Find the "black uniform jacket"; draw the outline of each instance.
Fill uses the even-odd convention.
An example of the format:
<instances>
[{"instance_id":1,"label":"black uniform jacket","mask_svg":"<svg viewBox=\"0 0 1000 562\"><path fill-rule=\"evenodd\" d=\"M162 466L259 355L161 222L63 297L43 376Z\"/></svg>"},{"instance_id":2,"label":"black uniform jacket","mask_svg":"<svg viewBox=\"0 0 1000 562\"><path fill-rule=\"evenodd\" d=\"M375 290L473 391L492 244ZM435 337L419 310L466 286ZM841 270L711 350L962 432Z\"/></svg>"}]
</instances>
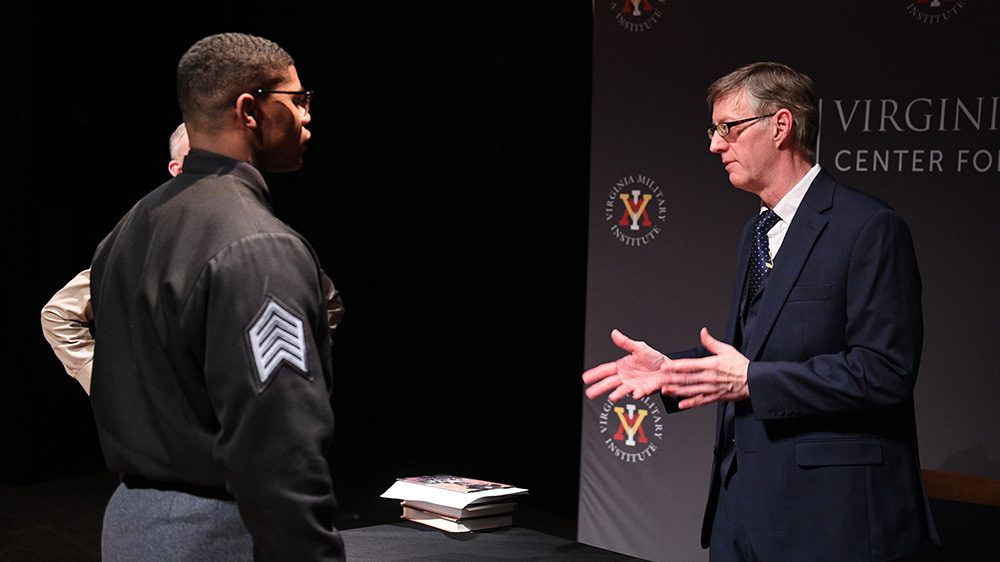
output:
<instances>
[{"instance_id":1,"label":"black uniform jacket","mask_svg":"<svg viewBox=\"0 0 1000 562\"><path fill-rule=\"evenodd\" d=\"M103 450L110 470L154 481L228 492L237 502L243 519L252 536L259 556L278 560L317 560L343 557L343 545L333 525L336 506L326 454L333 432L328 321L322 271L314 252L303 238L273 215L265 182L255 167L215 154L193 149L184 162L184 172L141 199L98 247L93 263L92 289L96 342L92 403Z\"/></svg>"}]
</instances>

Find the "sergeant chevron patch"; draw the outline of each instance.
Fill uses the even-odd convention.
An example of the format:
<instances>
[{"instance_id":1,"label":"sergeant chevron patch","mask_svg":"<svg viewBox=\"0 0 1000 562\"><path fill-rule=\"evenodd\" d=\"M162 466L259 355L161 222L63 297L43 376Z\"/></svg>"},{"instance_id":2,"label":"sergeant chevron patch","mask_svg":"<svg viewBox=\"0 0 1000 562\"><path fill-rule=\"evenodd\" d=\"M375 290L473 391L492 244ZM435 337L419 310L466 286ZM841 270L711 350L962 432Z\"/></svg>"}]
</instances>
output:
<instances>
[{"instance_id":1,"label":"sergeant chevron patch","mask_svg":"<svg viewBox=\"0 0 1000 562\"><path fill-rule=\"evenodd\" d=\"M283 361L299 369L304 374L308 376L306 357L307 352L302 320L282 305L273 297L269 296L256 318L247 329L252 353L260 383L264 385Z\"/></svg>"}]
</instances>

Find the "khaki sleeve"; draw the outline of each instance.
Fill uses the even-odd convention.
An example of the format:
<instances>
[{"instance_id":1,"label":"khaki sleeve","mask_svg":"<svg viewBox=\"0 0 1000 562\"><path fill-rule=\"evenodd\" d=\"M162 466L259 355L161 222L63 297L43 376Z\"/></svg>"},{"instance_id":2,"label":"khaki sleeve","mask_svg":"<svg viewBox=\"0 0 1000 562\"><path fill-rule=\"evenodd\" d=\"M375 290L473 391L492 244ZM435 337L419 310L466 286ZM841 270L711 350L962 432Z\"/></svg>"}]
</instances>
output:
<instances>
[{"instance_id":1,"label":"khaki sleeve","mask_svg":"<svg viewBox=\"0 0 1000 562\"><path fill-rule=\"evenodd\" d=\"M80 273L54 295L41 310L41 325L43 334L69 375L77 380L89 395L95 342L88 325L93 321L90 294L90 270L86 269Z\"/></svg>"}]
</instances>

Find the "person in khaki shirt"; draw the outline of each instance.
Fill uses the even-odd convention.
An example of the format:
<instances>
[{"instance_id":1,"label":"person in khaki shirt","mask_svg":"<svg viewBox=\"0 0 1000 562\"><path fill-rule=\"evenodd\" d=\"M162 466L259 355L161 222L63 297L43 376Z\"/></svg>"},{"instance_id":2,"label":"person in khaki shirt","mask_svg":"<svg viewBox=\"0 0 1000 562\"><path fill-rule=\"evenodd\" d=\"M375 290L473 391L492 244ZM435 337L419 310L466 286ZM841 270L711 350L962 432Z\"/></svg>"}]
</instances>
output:
<instances>
[{"instance_id":1,"label":"person in khaki shirt","mask_svg":"<svg viewBox=\"0 0 1000 562\"><path fill-rule=\"evenodd\" d=\"M90 393L92 365L94 350L94 339L88 328L93 319L90 298L90 268L81 272L55 294L43 308L41 314L41 322L43 334L69 375L78 381L86 392Z\"/></svg>"},{"instance_id":2,"label":"person in khaki shirt","mask_svg":"<svg viewBox=\"0 0 1000 562\"><path fill-rule=\"evenodd\" d=\"M41 325L43 334L69 375L78 381L86 392L90 393L92 366L95 342L89 328L93 320L90 290L90 269L88 268L78 274L52 297L41 310ZM169 137L170 160L167 169L172 177L182 173L183 161L189 150L189 142L185 126L182 122Z\"/></svg>"}]
</instances>

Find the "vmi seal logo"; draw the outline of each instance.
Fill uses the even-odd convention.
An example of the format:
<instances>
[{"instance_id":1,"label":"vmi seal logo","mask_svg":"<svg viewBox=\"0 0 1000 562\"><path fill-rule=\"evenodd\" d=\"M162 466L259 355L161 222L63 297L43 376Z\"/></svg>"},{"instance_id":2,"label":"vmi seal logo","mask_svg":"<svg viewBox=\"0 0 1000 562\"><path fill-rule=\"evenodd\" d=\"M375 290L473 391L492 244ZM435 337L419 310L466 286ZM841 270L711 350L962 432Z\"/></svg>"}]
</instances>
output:
<instances>
[{"instance_id":1,"label":"vmi seal logo","mask_svg":"<svg viewBox=\"0 0 1000 562\"><path fill-rule=\"evenodd\" d=\"M603 406L599 418L599 429L608 450L622 462L633 463L645 461L658 449L658 444L662 439L662 417L658 402L652 397L648 396L638 401L623 399L616 403L607 400Z\"/></svg>"},{"instance_id":2,"label":"vmi seal logo","mask_svg":"<svg viewBox=\"0 0 1000 562\"><path fill-rule=\"evenodd\" d=\"M643 175L633 176L629 175L615 183L605 204L605 217L613 236L627 246L639 246L648 244L660 233L666 218L666 203L662 189L651 179Z\"/></svg>"},{"instance_id":3,"label":"vmi seal logo","mask_svg":"<svg viewBox=\"0 0 1000 562\"><path fill-rule=\"evenodd\" d=\"M610 3L612 12L617 22L628 31L639 32L648 30L662 18L664 5L667 0L615 0Z\"/></svg>"},{"instance_id":4,"label":"vmi seal logo","mask_svg":"<svg viewBox=\"0 0 1000 562\"><path fill-rule=\"evenodd\" d=\"M965 0L912 0L906 7L906 11L913 17L923 23L937 24L952 19L959 11L965 7Z\"/></svg>"}]
</instances>

